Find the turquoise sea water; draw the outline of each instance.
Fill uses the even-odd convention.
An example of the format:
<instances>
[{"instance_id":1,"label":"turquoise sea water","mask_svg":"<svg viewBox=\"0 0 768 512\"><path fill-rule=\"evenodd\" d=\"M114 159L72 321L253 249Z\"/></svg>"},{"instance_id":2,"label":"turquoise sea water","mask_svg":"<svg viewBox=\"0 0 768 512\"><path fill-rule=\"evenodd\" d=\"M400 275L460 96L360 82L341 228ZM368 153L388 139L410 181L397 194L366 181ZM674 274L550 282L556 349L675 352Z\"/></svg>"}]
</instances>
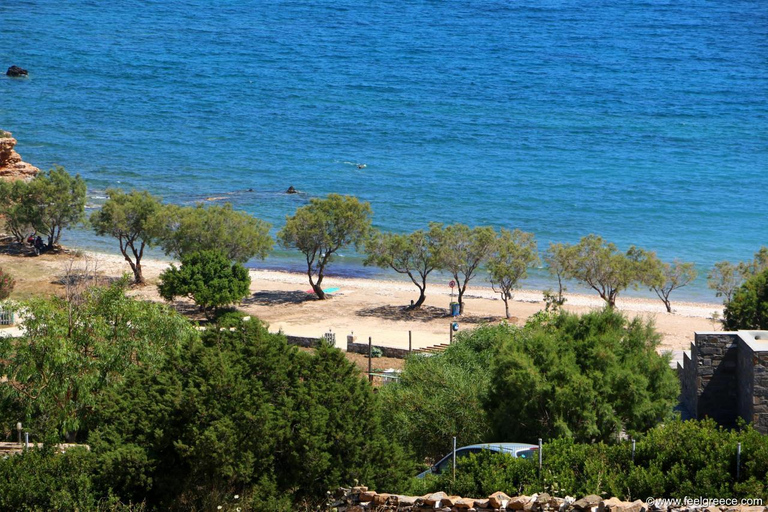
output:
<instances>
[{"instance_id":1,"label":"turquoise sea water","mask_svg":"<svg viewBox=\"0 0 768 512\"><path fill-rule=\"evenodd\" d=\"M279 226L307 197L336 192L355 195L372 203L378 228L409 231L435 221L515 227L536 233L542 249L551 241L573 242L593 231L625 248L632 243L656 251L664 258L696 261L703 274L714 261L748 259L768 238L768 5L762 0L690 1L486 1L348 0L322 1L132 0L65 2L58 0L0 2L0 66L19 65L31 71L28 80L0 79L0 127L14 132L24 159L44 169L57 163L86 177L94 206L110 186L145 188L179 204L220 197ZM112 248L82 231L70 235L65 243ZM301 261L280 252L262 265L297 268ZM695 299L713 299L702 280L679 295ZM349 254L336 269L342 273L365 273ZM298 197L281 194L290 184L307 193ZM543 285L544 276L535 274L531 286Z\"/></svg>"}]
</instances>

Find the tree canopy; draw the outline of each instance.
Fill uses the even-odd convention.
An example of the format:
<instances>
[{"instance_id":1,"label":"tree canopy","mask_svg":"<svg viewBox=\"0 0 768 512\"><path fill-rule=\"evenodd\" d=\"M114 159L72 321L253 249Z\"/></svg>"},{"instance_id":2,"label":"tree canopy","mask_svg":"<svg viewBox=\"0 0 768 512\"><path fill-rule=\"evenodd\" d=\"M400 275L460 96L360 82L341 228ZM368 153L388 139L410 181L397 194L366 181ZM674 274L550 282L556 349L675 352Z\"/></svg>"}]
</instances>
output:
<instances>
[{"instance_id":1,"label":"tree canopy","mask_svg":"<svg viewBox=\"0 0 768 512\"><path fill-rule=\"evenodd\" d=\"M430 273L440 266L439 253L441 238L441 230L434 225L428 230L418 230L408 234L399 234L376 232L366 241L366 259L364 265L375 265L382 268L390 268L398 273L407 275L419 290L419 297L407 309L419 309L426 298L427 279Z\"/></svg>"},{"instance_id":2,"label":"tree canopy","mask_svg":"<svg viewBox=\"0 0 768 512\"><path fill-rule=\"evenodd\" d=\"M465 224L458 223L444 227L436 223L434 228L442 231L440 237L441 242L440 251L440 267L452 275L457 285L460 314L464 312L464 294L470 281L476 274L481 264L488 259L494 246L495 236L493 228L485 226L471 228Z\"/></svg>"},{"instance_id":3,"label":"tree canopy","mask_svg":"<svg viewBox=\"0 0 768 512\"><path fill-rule=\"evenodd\" d=\"M748 278L735 292L730 300L725 303L723 324L726 330L753 329L768 330L768 268Z\"/></svg>"},{"instance_id":4,"label":"tree canopy","mask_svg":"<svg viewBox=\"0 0 768 512\"><path fill-rule=\"evenodd\" d=\"M21 421L38 432L57 431L72 439L88 419L100 394L119 381L129 367L139 364L151 369L186 339L194 336L194 331L185 319L160 305L125 297L123 283L117 283L108 288L91 288L82 304L68 303L58 298L36 298L24 303L23 337L15 339L0 336L0 373L8 378L0 383L0 405L3 417Z\"/></svg>"},{"instance_id":5,"label":"tree canopy","mask_svg":"<svg viewBox=\"0 0 768 512\"><path fill-rule=\"evenodd\" d=\"M170 204L166 209L166 229L161 238L160 244L168 255L180 258L185 254L197 251L216 250L223 252L229 260L245 264L250 259L256 257L264 260L273 247L273 240L269 232L271 225L242 211L235 211L230 203L206 206L199 204L194 207L184 207Z\"/></svg>"},{"instance_id":6,"label":"tree canopy","mask_svg":"<svg viewBox=\"0 0 768 512\"><path fill-rule=\"evenodd\" d=\"M490 281L494 290L499 293L505 305L506 318L510 318L509 301L512 297L512 293L520 281L526 277L528 268L539 262L535 238L532 233L527 233L517 229L513 231L502 229L496 241L487 265Z\"/></svg>"},{"instance_id":7,"label":"tree canopy","mask_svg":"<svg viewBox=\"0 0 768 512\"><path fill-rule=\"evenodd\" d=\"M224 306L234 304L239 302L250 294L250 277L247 269L237 262L233 263L221 252L216 250L208 250L188 253L183 254L179 269L173 264L161 274L158 288L161 296L167 301L171 301L178 296L189 297L206 313Z\"/></svg>"},{"instance_id":8,"label":"tree canopy","mask_svg":"<svg viewBox=\"0 0 768 512\"><path fill-rule=\"evenodd\" d=\"M689 284L697 277L697 271L694 263L675 260L671 263L663 262L654 257L649 259L648 270L648 274L643 280L656 295L662 300L668 313L672 312L671 302L669 297L672 292Z\"/></svg>"},{"instance_id":9,"label":"tree canopy","mask_svg":"<svg viewBox=\"0 0 768 512\"><path fill-rule=\"evenodd\" d=\"M144 284L141 262L145 247L158 243L163 233L165 220L165 210L159 198L154 197L146 191L132 191L128 193L118 189L107 189L108 198L100 210L95 211L90 218L91 224L97 234L103 236L110 236L117 239L121 253L130 266L134 276L134 283L139 284Z\"/></svg>"},{"instance_id":10,"label":"tree canopy","mask_svg":"<svg viewBox=\"0 0 768 512\"><path fill-rule=\"evenodd\" d=\"M294 215L286 218L286 224L278 234L281 245L286 248L299 250L305 257L309 282L312 288L319 299L325 299L322 283L327 266L333 261L335 255L341 248L353 245L357 247L364 243L371 227L372 211L369 202L360 202L356 197L330 194L325 198L312 198L308 204L297 209Z\"/></svg>"}]
</instances>

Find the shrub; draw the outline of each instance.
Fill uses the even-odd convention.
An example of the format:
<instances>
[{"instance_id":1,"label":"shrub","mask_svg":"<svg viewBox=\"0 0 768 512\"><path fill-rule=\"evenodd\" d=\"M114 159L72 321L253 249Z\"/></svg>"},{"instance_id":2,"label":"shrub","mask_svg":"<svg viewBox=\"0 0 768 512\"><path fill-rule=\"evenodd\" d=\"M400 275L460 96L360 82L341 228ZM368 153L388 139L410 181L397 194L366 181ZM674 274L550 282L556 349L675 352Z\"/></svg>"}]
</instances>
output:
<instances>
[{"instance_id":1,"label":"shrub","mask_svg":"<svg viewBox=\"0 0 768 512\"><path fill-rule=\"evenodd\" d=\"M15 281L13 277L1 268L0 269L0 301L8 298L13 290L15 286Z\"/></svg>"},{"instance_id":2,"label":"shrub","mask_svg":"<svg viewBox=\"0 0 768 512\"><path fill-rule=\"evenodd\" d=\"M768 329L768 269L748 278L736 291L733 296L725 305L723 325L728 330L751 329Z\"/></svg>"}]
</instances>

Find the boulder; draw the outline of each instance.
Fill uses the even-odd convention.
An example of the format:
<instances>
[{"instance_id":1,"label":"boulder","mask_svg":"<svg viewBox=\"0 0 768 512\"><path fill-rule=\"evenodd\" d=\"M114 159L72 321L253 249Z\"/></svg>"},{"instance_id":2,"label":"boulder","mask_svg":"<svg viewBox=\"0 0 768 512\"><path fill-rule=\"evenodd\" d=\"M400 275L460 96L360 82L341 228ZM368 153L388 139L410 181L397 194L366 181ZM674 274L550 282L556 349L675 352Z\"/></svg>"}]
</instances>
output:
<instances>
[{"instance_id":1,"label":"boulder","mask_svg":"<svg viewBox=\"0 0 768 512\"><path fill-rule=\"evenodd\" d=\"M507 505L511 499L509 496L502 492L497 492L489 496L488 500L491 507L498 509L507 507Z\"/></svg>"},{"instance_id":2,"label":"boulder","mask_svg":"<svg viewBox=\"0 0 768 512\"><path fill-rule=\"evenodd\" d=\"M474 509L475 505L475 500L467 498L458 498L453 504L453 508L460 510Z\"/></svg>"},{"instance_id":3,"label":"boulder","mask_svg":"<svg viewBox=\"0 0 768 512\"><path fill-rule=\"evenodd\" d=\"M28 72L27 70L17 66L13 65L7 69L6 75L10 77L24 77L28 76Z\"/></svg>"},{"instance_id":4,"label":"boulder","mask_svg":"<svg viewBox=\"0 0 768 512\"><path fill-rule=\"evenodd\" d=\"M595 507L598 507L602 500L601 496L595 495L589 495L575 501L572 506L578 510L590 510Z\"/></svg>"},{"instance_id":5,"label":"boulder","mask_svg":"<svg viewBox=\"0 0 768 512\"><path fill-rule=\"evenodd\" d=\"M441 491L427 495L423 499L425 504L432 507L437 508L441 507L444 499L448 498L447 494Z\"/></svg>"},{"instance_id":6,"label":"boulder","mask_svg":"<svg viewBox=\"0 0 768 512\"><path fill-rule=\"evenodd\" d=\"M359 495L360 502L368 502L373 501L376 496L377 493L374 491L366 491L368 490L361 492Z\"/></svg>"},{"instance_id":7,"label":"boulder","mask_svg":"<svg viewBox=\"0 0 768 512\"><path fill-rule=\"evenodd\" d=\"M611 512L623 502L616 497L612 497L606 500L602 500L598 506L598 512Z\"/></svg>"},{"instance_id":8,"label":"boulder","mask_svg":"<svg viewBox=\"0 0 768 512\"><path fill-rule=\"evenodd\" d=\"M510 499L507 505L507 510L525 510L525 505L531 501L531 498L528 496L522 495L520 496L514 497Z\"/></svg>"},{"instance_id":9,"label":"boulder","mask_svg":"<svg viewBox=\"0 0 768 512\"><path fill-rule=\"evenodd\" d=\"M297 194L298 192L293 186L289 186L285 193L288 194Z\"/></svg>"}]
</instances>

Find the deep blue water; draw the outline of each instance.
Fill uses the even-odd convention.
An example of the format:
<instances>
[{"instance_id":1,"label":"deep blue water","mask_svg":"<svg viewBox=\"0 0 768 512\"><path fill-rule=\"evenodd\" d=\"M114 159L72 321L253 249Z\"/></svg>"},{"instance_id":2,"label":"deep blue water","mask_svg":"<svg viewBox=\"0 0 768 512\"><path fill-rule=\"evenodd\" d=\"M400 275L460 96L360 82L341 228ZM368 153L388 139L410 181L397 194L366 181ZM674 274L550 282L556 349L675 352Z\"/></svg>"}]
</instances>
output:
<instances>
[{"instance_id":1,"label":"deep blue water","mask_svg":"<svg viewBox=\"0 0 768 512\"><path fill-rule=\"evenodd\" d=\"M703 274L714 261L748 259L768 238L768 5L764 0L528 1L341 0L327 1L124 0L75 2L18 0L0 3L0 68L16 64L31 71L28 80L0 79L0 127L14 132L24 159L44 169L58 163L88 179L92 203L97 205L107 186L146 188L172 202L188 203L220 196L277 226L308 197L335 192L352 194L371 202L378 228L409 231L435 221L515 227L536 233L542 249L551 241L573 242L593 231L625 248L632 243L657 251L662 258L696 261ZM712 299L702 278L680 296ZM93 246L107 243L76 232L65 243ZM296 267L300 262L283 253L268 260L267 265ZM352 273L361 271L348 256L338 268ZM307 193L299 197L281 194L290 185Z\"/></svg>"}]
</instances>

